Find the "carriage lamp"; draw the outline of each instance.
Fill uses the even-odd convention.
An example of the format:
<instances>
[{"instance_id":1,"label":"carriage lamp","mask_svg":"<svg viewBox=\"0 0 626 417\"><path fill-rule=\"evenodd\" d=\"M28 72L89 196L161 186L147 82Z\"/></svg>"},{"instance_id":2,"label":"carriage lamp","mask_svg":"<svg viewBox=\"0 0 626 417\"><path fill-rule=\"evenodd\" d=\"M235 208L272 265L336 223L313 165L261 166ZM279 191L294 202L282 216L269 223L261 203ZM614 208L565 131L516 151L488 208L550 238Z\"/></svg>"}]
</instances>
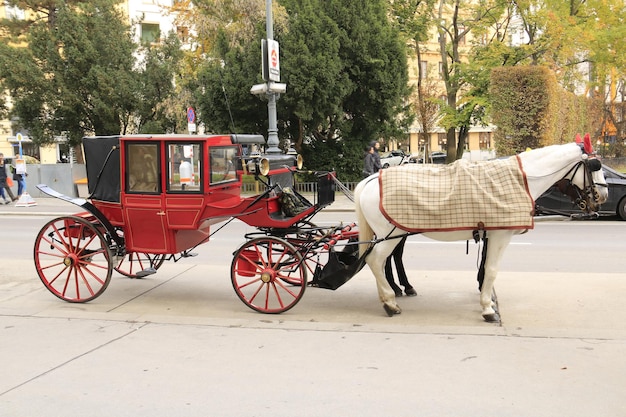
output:
<instances>
[{"instance_id":1,"label":"carriage lamp","mask_svg":"<svg viewBox=\"0 0 626 417\"><path fill-rule=\"evenodd\" d=\"M269 159L265 158L261 158L259 162L258 163L257 172L258 172L263 176L267 176L270 170L270 163Z\"/></svg>"},{"instance_id":2,"label":"carriage lamp","mask_svg":"<svg viewBox=\"0 0 626 417\"><path fill-rule=\"evenodd\" d=\"M303 158L301 154L298 154L296 158L296 166L298 170L301 170L303 167L303 162L304 162Z\"/></svg>"}]
</instances>

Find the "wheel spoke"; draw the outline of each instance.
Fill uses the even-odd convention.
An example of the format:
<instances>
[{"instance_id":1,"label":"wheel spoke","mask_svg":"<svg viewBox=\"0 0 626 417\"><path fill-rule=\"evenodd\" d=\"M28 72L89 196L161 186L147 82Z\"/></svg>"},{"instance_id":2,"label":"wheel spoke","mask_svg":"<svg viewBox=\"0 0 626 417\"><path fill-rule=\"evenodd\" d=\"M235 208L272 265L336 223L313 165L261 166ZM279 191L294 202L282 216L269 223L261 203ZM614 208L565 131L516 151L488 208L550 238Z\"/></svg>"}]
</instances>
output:
<instances>
[{"instance_id":1,"label":"wheel spoke","mask_svg":"<svg viewBox=\"0 0 626 417\"><path fill-rule=\"evenodd\" d=\"M112 272L111 255L104 238L96 226L85 218L76 216L59 217L50 221L41 229L36 240L34 251L35 264L39 277L48 290L61 299L71 302L84 302L92 300L100 295L109 284Z\"/></svg>"},{"instance_id":2,"label":"wheel spoke","mask_svg":"<svg viewBox=\"0 0 626 417\"><path fill-rule=\"evenodd\" d=\"M235 252L231 270L231 280L237 296L249 307L254 310L267 313L281 313L293 307L302 297L306 283L306 268L302 266L302 257L291 244L279 238L269 236L254 239L246 243Z\"/></svg>"}]
</instances>

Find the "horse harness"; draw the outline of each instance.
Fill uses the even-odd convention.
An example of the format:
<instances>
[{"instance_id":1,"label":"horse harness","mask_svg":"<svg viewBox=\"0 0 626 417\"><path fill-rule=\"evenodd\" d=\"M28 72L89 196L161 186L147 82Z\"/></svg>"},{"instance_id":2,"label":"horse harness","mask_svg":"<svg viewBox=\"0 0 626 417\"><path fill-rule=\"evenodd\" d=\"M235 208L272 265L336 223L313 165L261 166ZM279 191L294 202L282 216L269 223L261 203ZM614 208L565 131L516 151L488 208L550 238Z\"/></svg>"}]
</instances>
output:
<instances>
[{"instance_id":1,"label":"horse harness","mask_svg":"<svg viewBox=\"0 0 626 417\"><path fill-rule=\"evenodd\" d=\"M597 191L594 187L594 183L592 177L592 172L600 170L602 166L600 161L595 158L588 158L579 162L568 171L562 179L555 184L558 190L568 197L585 213L591 213L597 209L599 199L599 195ZM582 189L575 185L572 181L580 168L584 169L584 180ZM607 184L595 184L595 186L600 186L607 187Z\"/></svg>"}]
</instances>

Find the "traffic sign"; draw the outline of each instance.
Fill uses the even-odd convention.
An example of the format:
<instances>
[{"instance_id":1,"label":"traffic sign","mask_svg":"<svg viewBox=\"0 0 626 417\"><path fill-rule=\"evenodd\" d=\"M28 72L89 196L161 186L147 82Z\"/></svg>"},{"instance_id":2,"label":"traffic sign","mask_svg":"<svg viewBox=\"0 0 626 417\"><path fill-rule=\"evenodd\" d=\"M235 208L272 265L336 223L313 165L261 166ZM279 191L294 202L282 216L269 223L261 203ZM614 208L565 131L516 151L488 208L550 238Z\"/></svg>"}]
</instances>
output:
<instances>
[{"instance_id":1,"label":"traffic sign","mask_svg":"<svg viewBox=\"0 0 626 417\"><path fill-rule=\"evenodd\" d=\"M269 57L268 58L269 64L268 62L269 69L268 67L269 72L268 77L270 81L280 82L280 70L279 47L279 43L271 38L267 40L268 53Z\"/></svg>"},{"instance_id":2,"label":"traffic sign","mask_svg":"<svg viewBox=\"0 0 626 417\"><path fill-rule=\"evenodd\" d=\"M196 121L195 120L196 117L194 109L191 107L190 106L187 110L187 118L189 123L192 124Z\"/></svg>"}]
</instances>

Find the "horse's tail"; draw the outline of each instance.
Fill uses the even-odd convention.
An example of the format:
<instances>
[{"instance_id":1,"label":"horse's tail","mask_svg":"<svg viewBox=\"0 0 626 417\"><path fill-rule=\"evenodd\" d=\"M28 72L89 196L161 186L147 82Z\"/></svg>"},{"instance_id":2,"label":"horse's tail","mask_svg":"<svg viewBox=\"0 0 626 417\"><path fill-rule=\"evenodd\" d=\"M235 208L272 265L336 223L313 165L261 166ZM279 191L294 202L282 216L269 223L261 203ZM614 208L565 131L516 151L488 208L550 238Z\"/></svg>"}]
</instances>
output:
<instances>
[{"instance_id":1,"label":"horse's tail","mask_svg":"<svg viewBox=\"0 0 626 417\"><path fill-rule=\"evenodd\" d=\"M354 193L355 205L355 209L357 217L357 223L359 231L359 242L369 242L373 240L374 233L372 229L364 216L361 205L361 194L364 188L365 188L369 181L364 180L359 183L355 189ZM359 246L359 251L360 257L362 257L370 245L367 243L361 243Z\"/></svg>"}]
</instances>

